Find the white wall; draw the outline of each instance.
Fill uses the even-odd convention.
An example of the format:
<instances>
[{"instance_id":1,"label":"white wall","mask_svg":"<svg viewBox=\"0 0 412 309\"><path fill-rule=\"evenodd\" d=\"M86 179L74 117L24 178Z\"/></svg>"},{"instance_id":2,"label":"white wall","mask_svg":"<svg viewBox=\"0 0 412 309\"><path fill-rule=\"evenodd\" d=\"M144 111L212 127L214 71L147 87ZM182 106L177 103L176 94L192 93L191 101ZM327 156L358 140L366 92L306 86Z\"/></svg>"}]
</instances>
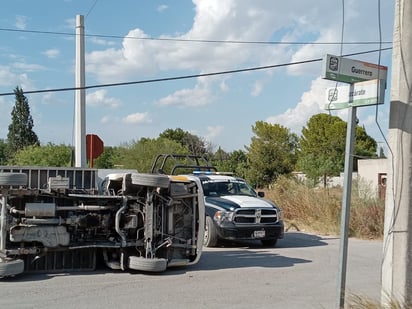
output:
<instances>
[{"instance_id":1,"label":"white wall","mask_svg":"<svg viewBox=\"0 0 412 309\"><path fill-rule=\"evenodd\" d=\"M365 159L361 160L358 160L358 175L361 181L369 185L372 194L377 196L379 187L378 178L379 174L386 174L388 169L387 164L387 159Z\"/></svg>"}]
</instances>

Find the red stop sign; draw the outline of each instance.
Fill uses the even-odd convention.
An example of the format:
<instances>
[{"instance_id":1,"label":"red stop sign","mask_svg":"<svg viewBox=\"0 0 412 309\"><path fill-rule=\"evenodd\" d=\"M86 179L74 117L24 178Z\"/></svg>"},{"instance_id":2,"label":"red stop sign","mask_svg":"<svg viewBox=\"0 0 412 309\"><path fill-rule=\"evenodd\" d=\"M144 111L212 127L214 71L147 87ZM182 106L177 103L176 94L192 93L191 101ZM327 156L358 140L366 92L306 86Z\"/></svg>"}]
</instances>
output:
<instances>
[{"instance_id":1,"label":"red stop sign","mask_svg":"<svg viewBox=\"0 0 412 309\"><path fill-rule=\"evenodd\" d=\"M99 156L103 153L104 149L104 144L102 140L97 135L93 134L87 134L86 137L86 146L87 158L91 161Z\"/></svg>"}]
</instances>

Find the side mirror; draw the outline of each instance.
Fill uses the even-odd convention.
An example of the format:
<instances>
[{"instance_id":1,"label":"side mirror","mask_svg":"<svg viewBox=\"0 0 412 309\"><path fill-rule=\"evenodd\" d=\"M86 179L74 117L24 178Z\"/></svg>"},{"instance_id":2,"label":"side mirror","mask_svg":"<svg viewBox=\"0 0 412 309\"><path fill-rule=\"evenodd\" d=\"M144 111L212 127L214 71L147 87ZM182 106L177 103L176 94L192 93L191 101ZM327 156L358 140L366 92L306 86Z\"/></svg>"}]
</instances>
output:
<instances>
[{"instance_id":1,"label":"side mirror","mask_svg":"<svg viewBox=\"0 0 412 309\"><path fill-rule=\"evenodd\" d=\"M265 194L263 191L259 191L258 193L257 191L257 195L262 198L266 195Z\"/></svg>"}]
</instances>

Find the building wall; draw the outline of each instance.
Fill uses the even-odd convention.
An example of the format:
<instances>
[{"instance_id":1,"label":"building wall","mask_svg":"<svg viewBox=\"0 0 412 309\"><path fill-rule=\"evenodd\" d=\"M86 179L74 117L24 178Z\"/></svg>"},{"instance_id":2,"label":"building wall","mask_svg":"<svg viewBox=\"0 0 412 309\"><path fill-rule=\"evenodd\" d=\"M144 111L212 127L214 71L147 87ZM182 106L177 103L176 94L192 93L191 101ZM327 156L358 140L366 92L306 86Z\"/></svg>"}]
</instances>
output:
<instances>
[{"instance_id":1,"label":"building wall","mask_svg":"<svg viewBox=\"0 0 412 309\"><path fill-rule=\"evenodd\" d=\"M353 172L352 177L353 181L357 180L357 191L360 196L385 199L387 167L388 162L387 159L363 159L358 161L358 172ZM344 186L344 173L341 173L340 176L328 178L327 186L329 187ZM306 175L296 171L294 174L300 181L306 181ZM322 187L322 181L317 185Z\"/></svg>"},{"instance_id":2,"label":"building wall","mask_svg":"<svg viewBox=\"0 0 412 309\"><path fill-rule=\"evenodd\" d=\"M364 186L365 194L369 188L371 195L377 197L384 198L385 194L386 186L386 177L388 168L387 166L388 162L387 159L364 159L362 160L358 160L358 175L359 179Z\"/></svg>"}]
</instances>

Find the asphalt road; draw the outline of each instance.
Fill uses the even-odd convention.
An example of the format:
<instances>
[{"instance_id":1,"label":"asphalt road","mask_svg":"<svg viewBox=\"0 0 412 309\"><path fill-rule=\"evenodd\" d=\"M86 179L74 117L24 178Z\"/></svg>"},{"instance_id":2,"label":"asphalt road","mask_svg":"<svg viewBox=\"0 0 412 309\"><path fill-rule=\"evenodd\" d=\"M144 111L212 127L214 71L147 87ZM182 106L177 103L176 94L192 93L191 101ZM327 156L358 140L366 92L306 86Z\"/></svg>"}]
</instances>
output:
<instances>
[{"instance_id":1,"label":"asphalt road","mask_svg":"<svg viewBox=\"0 0 412 309\"><path fill-rule=\"evenodd\" d=\"M170 309L203 308L336 308L339 262L339 238L325 237L297 232L288 232L275 248L262 248L258 242L236 243L226 243L224 247L214 248L205 248L199 263L188 267L170 269L164 273L153 275L113 271L108 268L88 273L22 275L0 281L0 308L136 308L166 308ZM382 242L350 239L349 244L346 295L362 295L378 300L380 296L380 281Z\"/></svg>"}]
</instances>

